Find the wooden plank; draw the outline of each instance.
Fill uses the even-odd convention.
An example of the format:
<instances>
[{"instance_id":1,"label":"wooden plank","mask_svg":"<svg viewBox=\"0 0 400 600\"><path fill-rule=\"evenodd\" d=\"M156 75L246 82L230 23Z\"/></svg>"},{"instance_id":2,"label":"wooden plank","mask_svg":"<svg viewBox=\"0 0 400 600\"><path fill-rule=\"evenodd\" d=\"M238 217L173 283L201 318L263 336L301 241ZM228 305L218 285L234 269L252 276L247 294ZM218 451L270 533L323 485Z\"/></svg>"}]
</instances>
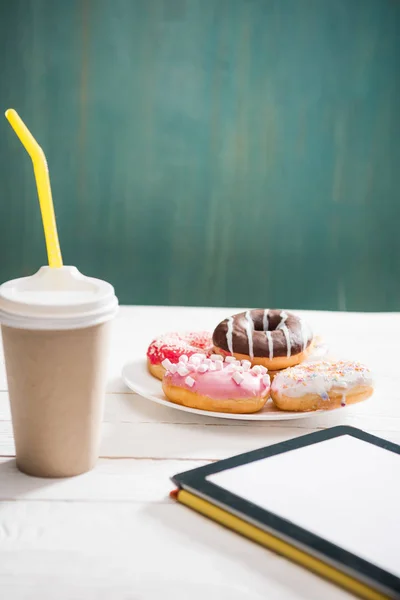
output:
<instances>
[{"instance_id":1,"label":"wooden plank","mask_svg":"<svg viewBox=\"0 0 400 600\"><path fill-rule=\"evenodd\" d=\"M285 427L268 428L230 427L216 427L204 425L188 424L141 423L104 423L102 441L100 453L101 457L111 457L171 459L180 458L210 460L222 458L274 443L312 431L313 430ZM15 456L11 422L0 422L0 456Z\"/></svg>"},{"instance_id":2,"label":"wooden plank","mask_svg":"<svg viewBox=\"0 0 400 600\"><path fill-rule=\"evenodd\" d=\"M43 479L30 477L18 471L14 459L0 458L0 502L11 500L23 502L28 501L74 501L97 502L101 501L114 502L168 502L168 493L173 488L170 477L180 472L198 467L206 463L202 461L166 461L121 459L117 460L101 459L94 470L76 477L63 479Z\"/></svg>"},{"instance_id":3,"label":"wooden plank","mask_svg":"<svg viewBox=\"0 0 400 600\"><path fill-rule=\"evenodd\" d=\"M283 441L315 431L315 428L283 426L268 427L268 425L252 427L246 425L234 426L219 426L192 424L154 423L104 423L100 456L106 458L136 458L210 460L219 459ZM11 422L0 422L0 456L15 456ZM378 430L374 427L362 427L367 431L394 442L400 442L400 429L395 429L399 424L398 420L394 423L389 422L390 429ZM350 424L359 424L358 420ZM369 424L374 425L373 419Z\"/></svg>"},{"instance_id":4,"label":"wooden plank","mask_svg":"<svg viewBox=\"0 0 400 600\"><path fill-rule=\"evenodd\" d=\"M224 458L276 443L314 431L313 429L290 427L248 427L244 425L239 427L226 426L222 427L175 424L107 424L103 425L103 439L101 449L101 455L105 457L135 457L200 459L209 460ZM392 429L377 432L373 429L366 429L391 441L400 442L400 431ZM12 449L8 444L8 451Z\"/></svg>"},{"instance_id":5,"label":"wooden plank","mask_svg":"<svg viewBox=\"0 0 400 600\"><path fill-rule=\"evenodd\" d=\"M168 594L179 600L190 598L197 600L261 600L265 598L292 600L350 600L351 596L297 566L187 509L172 502L147 504L124 502L2 502L0 514L0 588L5 599L20 600L34 595L42 600L53 600L55 592L58 600L69 600L83 597L87 600L99 600L136 598L157 599Z\"/></svg>"},{"instance_id":6,"label":"wooden plank","mask_svg":"<svg viewBox=\"0 0 400 600\"><path fill-rule=\"evenodd\" d=\"M216 418L188 413L180 410L159 405L133 393L122 394L106 394L104 422L109 423L175 423L223 426L241 426L246 425L250 427L280 427L286 424L281 421L246 421ZM325 413L311 414L305 419L286 422L292 427L298 428L315 428L332 426L340 424L353 424L358 421L360 427L374 426L378 429L390 428L392 420L395 428L395 424L400 417L400 401L398 392L394 383L377 390L373 397L364 403ZM8 392L0 392L0 421L11 421Z\"/></svg>"}]
</instances>

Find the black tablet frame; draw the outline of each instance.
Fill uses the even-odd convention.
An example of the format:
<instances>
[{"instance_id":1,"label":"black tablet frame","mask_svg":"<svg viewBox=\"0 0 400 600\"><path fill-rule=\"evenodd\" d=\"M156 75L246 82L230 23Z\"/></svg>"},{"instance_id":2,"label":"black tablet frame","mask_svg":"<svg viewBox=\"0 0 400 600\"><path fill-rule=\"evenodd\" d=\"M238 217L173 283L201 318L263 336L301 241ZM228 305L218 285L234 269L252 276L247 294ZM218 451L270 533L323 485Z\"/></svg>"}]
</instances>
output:
<instances>
[{"instance_id":1,"label":"black tablet frame","mask_svg":"<svg viewBox=\"0 0 400 600\"><path fill-rule=\"evenodd\" d=\"M184 489L216 505L265 530L346 573L360 580L391 598L400 599L400 578L324 539L216 485L207 480L208 476L225 470L338 437L348 435L400 455L400 446L355 428L347 426L337 426L249 452L176 475L171 479L180 489Z\"/></svg>"}]
</instances>

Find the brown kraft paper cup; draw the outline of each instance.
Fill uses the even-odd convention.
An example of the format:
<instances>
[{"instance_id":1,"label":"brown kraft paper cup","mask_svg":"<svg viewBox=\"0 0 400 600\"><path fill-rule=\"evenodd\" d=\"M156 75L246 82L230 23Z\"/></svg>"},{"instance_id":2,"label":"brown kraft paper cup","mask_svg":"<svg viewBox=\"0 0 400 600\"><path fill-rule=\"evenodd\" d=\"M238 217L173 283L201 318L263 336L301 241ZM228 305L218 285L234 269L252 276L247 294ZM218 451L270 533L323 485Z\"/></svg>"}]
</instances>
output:
<instances>
[{"instance_id":1,"label":"brown kraft paper cup","mask_svg":"<svg viewBox=\"0 0 400 600\"><path fill-rule=\"evenodd\" d=\"M93 468L98 457L105 391L110 330L112 320L85 328L66 330L36 330L15 328L3 325L2 333L18 468L26 474L41 477L66 477L81 474Z\"/></svg>"}]
</instances>

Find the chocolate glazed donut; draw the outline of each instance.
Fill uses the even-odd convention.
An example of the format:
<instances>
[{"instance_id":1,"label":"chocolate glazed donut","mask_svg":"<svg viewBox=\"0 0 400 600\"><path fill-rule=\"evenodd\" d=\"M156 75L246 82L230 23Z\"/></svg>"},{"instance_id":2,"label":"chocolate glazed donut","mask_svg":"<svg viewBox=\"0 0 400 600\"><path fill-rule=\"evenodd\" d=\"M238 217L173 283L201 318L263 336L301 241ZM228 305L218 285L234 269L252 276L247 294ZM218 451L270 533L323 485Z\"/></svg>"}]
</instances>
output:
<instances>
[{"instance_id":1,"label":"chocolate glazed donut","mask_svg":"<svg viewBox=\"0 0 400 600\"><path fill-rule=\"evenodd\" d=\"M213 335L213 343L216 352L225 355L232 355L239 359L249 359L253 365L260 364L271 370L278 370L298 364L305 359L312 343L313 335L310 328L303 320L288 312L282 310L256 309L240 313L224 320L215 329Z\"/></svg>"}]
</instances>

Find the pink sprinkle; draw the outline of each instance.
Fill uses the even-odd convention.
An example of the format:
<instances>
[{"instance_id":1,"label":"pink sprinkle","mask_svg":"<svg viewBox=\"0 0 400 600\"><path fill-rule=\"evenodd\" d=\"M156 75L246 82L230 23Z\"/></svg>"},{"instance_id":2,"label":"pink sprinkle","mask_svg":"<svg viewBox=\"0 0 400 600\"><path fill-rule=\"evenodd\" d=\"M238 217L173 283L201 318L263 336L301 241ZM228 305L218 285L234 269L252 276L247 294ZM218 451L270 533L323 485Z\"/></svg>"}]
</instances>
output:
<instances>
[{"instance_id":1,"label":"pink sprinkle","mask_svg":"<svg viewBox=\"0 0 400 600\"><path fill-rule=\"evenodd\" d=\"M161 364L166 370L170 370L171 362L168 358L167 358L163 360Z\"/></svg>"},{"instance_id":2,"label":"pink sprinkle","mask_svg":"<svg viewBox=\"0 0 400 600\"><path fill-rule=\"evenodd\" d=\"M190 371L189 370L186 366L182 365L180 365L177 371L179 375L183 377L184 376L188 375Z\"/></svg>"},{"instance_id":3,"label":"pink sprinkle","mask_svg":"<svg viewBox=\"0 0 400 600\"><path fill-rule=\"evenodd\" d=\"M201 361L206 358L206 355L203 353L196 353L191 356L192 361L194 358L195 360L199 359Z\"/></svg>"},{"instance_id":4,"label":"pink sprinkle","mask_svg":"<svg viewBox=\"0 0 400 600\"><path fill-rule=\"evenodd\" d=\"M210 357L211 360L215 362L218 361L223 361L223 357L221 355L217 354L212 354Z\"/></svg>"},{"instance_id":5,"label":"pink sprinkle","mask_svg":"<svg viewBox=\"0 0 400 600\"><path fill-rule=\"evenodd\" d=\"M195 385L195 381L192 377L188 376L187 378L186 376L185 382L189 387L193 387L194 383Z\"/></svg>"},{"instance_id":6,"label":"pink sprinkle","mask_svg":"<svg viewBox=\"0 0 400 600\"><path fill-rule=\"evenodd\" d=\"M260 375L262 371L261 370L260 366L258 365L254 365L256 366L252 367L251 372L255 375Z\"/></svg>"},{"instance_id":7,"label":"pink sprinkle","mask_svg":"<svg viewBox=\"0 0 400 600\"><path fill-rule=\"evenodd\" d=\"M201 363L202 359L201 357L197 355L193 355L189 360L189 363L196 366L197 365L199 365Z\"/></svg>"},{"instance_id":8,"label":"pink sprinkle","mask_svg":"<svg viewBox=\"0 0 400 600\"><path fill-rule=\"evenodd\" d=\"M270 384L270 379L269 374L268 376L267 374L263 376L262 381L265 386L269 386Z\"/></svg>"},{"instance_id":9,"label":"pink sprinkle","mask_svg":"<svg viewBox=\"0 0 400 600\"><path fill-rule=\"evenodd\" d=\"M232 377L236 384L240 385L243 381L244 380L244 376L240 373L237 371L235 371Z\"/></svg>"}]
</instances>

